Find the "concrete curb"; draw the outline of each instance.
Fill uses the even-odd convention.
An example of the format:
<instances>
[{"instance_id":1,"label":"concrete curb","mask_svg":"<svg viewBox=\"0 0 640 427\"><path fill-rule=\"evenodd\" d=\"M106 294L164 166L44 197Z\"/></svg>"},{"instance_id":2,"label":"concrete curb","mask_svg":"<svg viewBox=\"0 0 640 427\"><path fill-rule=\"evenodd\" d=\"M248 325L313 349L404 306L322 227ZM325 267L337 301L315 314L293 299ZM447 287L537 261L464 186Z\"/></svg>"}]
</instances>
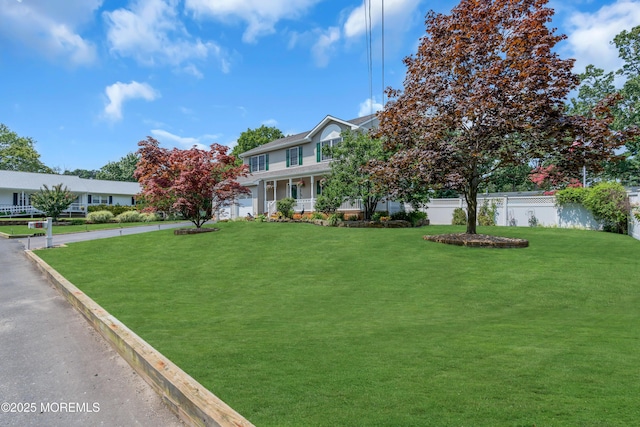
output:
<instances>
[{"instance_id":1,"label":"concrete curb","mask_svg":"<svg viewBox=\"0 0 640 427\"><path fill-rule=\"evenodd\" d=\"M216 396L209 391L165 357L91 299L31 251L27 250L26 255L44 273L46 277L62 294L142 377L153 387L170 409L176 413L186 424L194 426L209 426L220 427L235 426L252 427L253 425Z\"/></svg>"}]
</instances>

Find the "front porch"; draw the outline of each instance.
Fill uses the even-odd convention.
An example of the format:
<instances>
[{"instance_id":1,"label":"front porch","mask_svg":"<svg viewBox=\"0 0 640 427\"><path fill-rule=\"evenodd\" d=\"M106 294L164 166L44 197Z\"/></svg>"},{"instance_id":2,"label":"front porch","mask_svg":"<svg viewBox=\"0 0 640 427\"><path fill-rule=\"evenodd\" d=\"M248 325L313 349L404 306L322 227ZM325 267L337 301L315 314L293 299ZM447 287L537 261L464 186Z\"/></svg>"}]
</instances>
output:
<instances>
[{"instance_id":1,"label":"front porch","mask_svg":"<svg viewBox=\"0 0 640 427\"><path fill-rule=\"evenodd\" d=\"M322 189L325 177L322 175L311 175L300 177L294 177L282 179L264 180L258 188L260 194L258 199L263 201L262 212L269 217L277 213L277 201L289 197L295 199L294 212L299 213L304 212L309 213L315 211L315 204L318 196L322 194ZM338 211L355 213L363 211L362 202L358 200L354 202L345 201L338 209ZM378 210L393 212L401 210L400 203L386 200L378 204Z\"/></svg>"},{"instance_id":2,"label":"front porch","mask_svg":"<svg viewBox=\"0 0 640 427\"><path fill-rule=\"evenodd\" d=\"M31 205L0 205L0 218L25 217L39 217L45 214ZM85 207L80 205L80 203L74 203L67 208L62 215L70 217L73 215L86 215Z\"/></svg>"}]
</instances>

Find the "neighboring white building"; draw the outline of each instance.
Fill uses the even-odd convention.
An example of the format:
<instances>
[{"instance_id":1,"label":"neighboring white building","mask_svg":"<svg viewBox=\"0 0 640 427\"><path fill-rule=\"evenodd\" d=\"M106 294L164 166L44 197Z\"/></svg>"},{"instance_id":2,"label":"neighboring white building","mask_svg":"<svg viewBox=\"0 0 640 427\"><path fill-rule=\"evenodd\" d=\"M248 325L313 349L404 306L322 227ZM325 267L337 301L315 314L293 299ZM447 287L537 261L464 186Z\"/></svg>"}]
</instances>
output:
<instances>
[{"instance_id":1,"label":"neighboring white building","mask_svg":"<svg viewBox=\"0 0 640 427\"><path fill-rule=\"evenodd\" d=\"M142 190L138 182L127 182L85 179L76 176L25 172L19 172L0 170L0 217L32 215L40 213L31 206L30 196L41 189L46 184L50 189L55 185L61 184L78 197L65 213L86 213L88 206L102 204L128 206L135 205L135 197Z\"/></svg>"},{"instance_id":2,"label":"neighboring white building","mask_svg":"<svg viewBox=\"0 0 640 427\"><path fill-rule=\"evenodd\" d=\"M328 115L311 130L276 140L243 153L239 156L250 169L251 175L237 180L251 190L251 195L237 201L236 205L227 210L225 214L235 217L265 213L272 214L276 211L276 201L288 197L293 197L297 202L294 210L310 212L314 210L316 197L322 192L322 179L330 173L330 158L322 154L323 147L339 143L342 139L341 134L344 130L359 131L367 131L377 126L379 122L375 114L350 120L344 120ZM359 210L359 206L349 206L348 210Z\"/></svg>"}]
</instances>

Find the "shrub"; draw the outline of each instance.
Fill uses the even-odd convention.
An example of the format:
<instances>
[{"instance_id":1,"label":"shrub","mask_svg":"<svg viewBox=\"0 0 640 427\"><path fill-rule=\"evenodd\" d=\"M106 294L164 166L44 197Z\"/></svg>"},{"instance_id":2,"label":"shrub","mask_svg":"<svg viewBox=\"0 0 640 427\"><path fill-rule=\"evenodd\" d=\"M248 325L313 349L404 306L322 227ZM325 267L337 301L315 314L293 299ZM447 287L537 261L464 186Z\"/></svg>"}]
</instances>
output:
<instances>
[{"instance_id":1,"label":"shrub","mask_svg":"<svg viewBox=\"0 0 640 427\"><path fill-rule=\"evenodd\" d=\"M327 219L328 216L325 214L321 212L313 212L311 215L311 219L317 220L315 219L323 220Z\"/></svg>"},{"instance_id":2,"label":"shrub","mask_svg":"<svg viewBox=\"0 0 640 427\"><path fill-rule=\"evenodd\" d=\"M281 212L284 217L288 218L292 218L293 214L294 214L293 207L296 202L294 198L289 197L277 201L276 206L279 212Z\"/></svg>"},{"instance_id":3,"label":"shrub","mask_svg":"<svg viewBox=\"0 0 640 427\"><path fill-rule=\"evenodd\" d=\"M316 200L315 205L315 210L321 212L328 214L333 213L339 208L340 204L337 200L330 198L325 195L319 195Z\"/></svg>"},{"instance_id":4,"label":"shrub","mask_svg":"<svg viewBox=\"0 0 640 427\"><path fill-rule=\"evenodd\" d=\"M330 226L335 226L341 221L341 217L337 214L332 214L328 216L328 221Z\"/></svg>"},{"instance_id":5,"label":"shrub","mask_svg":"<svg viewBox=\"0 0 640 427\"><path fill-rule=\"evenodd\" d=\"M87 211L90 213L102 211L107 211L111 212L115 216L116 216L124 212L129 211L137 210L135 206L122 206L118 204L114 205L109 205L102 204L98 205L92 205L88 206Z\"/></svg>"},{"instance_id":6,"label":"shrub","mask_svg":"<svg viewBox=\"0 0 640 427\"><path fill-rule=\"evenodd\" d=\"M141 220L140 213L136 211L125 211L115 217L115 220L120 223L127 223L140 222Z\"/></svg>"},{"instance_id":7,"label":"shrub","mask_svg":"<svg viewBox=\"0 0 640 427\"><path fill-rule=\"evenodd\" d=\"M255 221L258 222L265 222L267 219L266 215L262 214L260 214L256 216Z\"/></svg>"},{"instance_id":8,"label":"shrub","mask_svg":"<svg viewBox=\"0 0 640 427\"><path fill-rule=\"evenodd\" d=\"M467 221L467 216L465 210L461 208L455 208L453 212L452 225L466 225Z\"/></svg>"},{"instance_id":9,"label":"shrub","mask_svg":"<svg viewBox=\"0 0 640 427\"><path fill-rule=\"evenodd\" d=\"M408 215L408 221L412 223L413 227L419 225L422 221L427 219L427 215L425 212L414 210L416 211L411 211Z\"/></svg>"},{"instance_id":10,"label":"shrub","mask_svg":"<svg viewBox=\"0 0 640 427\"><path fill-rule=\"evenodd\" d=\"M349 215L347 218L348 221L357 221L359 220L359 216L357 215Z\"/></svg>"},{"instance_id":11,"label":"shrub","mask_svg":"<svg viewBox=\"0 0 640 427\"><path fill-rule=\"evenodd\" d=\"M497 209L495 202L492 201L490 206L488 200L485 199L481 207L479 208L477 217L479 226L495 226L496 224L495 220L495 216Z\"/></svg>"},{"instance_id":12,"label":"shrub","mask_svg":"<svg viewBox=\"0 0 640 427\"><path fill-rule=\"evenodd\" d=\"M146 212L140 214L140 221L147 222L152 222L157 221L159 220L159 216L154 212Z\"/></svg>"},{"instance_id":13,"label":"shrub","mask_svg":"<svg viewBox=\"0 0 640 427\"><path fill-rule=\"evenodd\" d=\"M596 220L602 221L605 231L617 232L623 234L627 233L628 222L630 206L626 190L620 183L612 182L604 182L591 187L584 198L583 204L593 215Z\"/></svg>"},{"instance_id":14,"label":"shrub","mask_svg":"<svg viewBox=\"0 0 640 427\"><path fill-rule=\"evenodd\" d=\"M380 221L382 217L388 217L389 215L390 214L386 211L376 211L372 216L372 220L376 222L378 222Z\"/></svg>"},{"instance_id":15,"label":"shrub","mask_svg":"<svg viewBox=\"0 0 640 427\"><path fill-rule=\"evenodd\" d=\"M579 204L583 204L585 198L589 191L589 188L578 187L580 188L567 188L556 192L555 195L556 204L561 206L567 204L572 203Z\"/></svg>"},{"instance_id":16,"label":"shrub","mask_svg":"<svg viewBox=\"0 0 640 427\"><path fill-rule=\"evenodd\" d=\"M589 188L567 188L556 193L556 204L561 205L569 203L580 203L592 214L595 219L602 222L604 230L617 233L626 234L628 225L630 206L626 191L621 184L614 182L603 182Z\"/></svg>"},{"instance_id":17,"label":"shrub","mask_svg":"<svg viewBox=\"0 0 640 427\"><path fill-rule=\"evenodd\" d=\"M398 211L391 215L390 216L392 220L400 220L409 221L409 213L408 213L405 211Z\"/></svg>"},{"instance_id":18,"label":"shrub","mask_svg":"<svg viewBox=\"0 0 640 427\"><path fill-rule=\"evenodd\" d=\"M113 213L109 211L105 210L102 211L92 212L87 215L87 222L94 223L107 223L112 221L114 217Z\"/></svg>"}]
</instances>

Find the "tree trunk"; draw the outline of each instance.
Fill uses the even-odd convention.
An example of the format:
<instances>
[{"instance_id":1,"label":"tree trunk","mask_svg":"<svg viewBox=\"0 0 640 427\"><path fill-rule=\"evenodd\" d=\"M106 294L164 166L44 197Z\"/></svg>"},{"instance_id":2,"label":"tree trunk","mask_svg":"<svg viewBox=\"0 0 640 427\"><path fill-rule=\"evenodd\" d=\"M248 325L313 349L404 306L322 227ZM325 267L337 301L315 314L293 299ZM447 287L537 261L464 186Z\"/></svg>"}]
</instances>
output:
<instances>
[{"instance_id":1,"label":"tree trunk","mask_svg":"<svg viewBox=\"0 0 640 427\"><path fill-rule=\"evenodd\" d=\"M375 209L377 205L377 201L376 201L371 197L367 197L364 201L364 220L367 221L371 220L371 218Z\"/></svg>"},{"instance_id":2,"label":"tree trunk","mask_svg":"<svg viewBox=\"0 0 640 427\"><path fill-rule=\"evenodd\" d=\"M476 167L473 168L474 175L469 181L468 187L466 189L464 194L467 205L467 225L466 234L477 234L476 230L477 216L477 196L479 183L479 179L475 174Z\"/></svg>"}]
</instances>

